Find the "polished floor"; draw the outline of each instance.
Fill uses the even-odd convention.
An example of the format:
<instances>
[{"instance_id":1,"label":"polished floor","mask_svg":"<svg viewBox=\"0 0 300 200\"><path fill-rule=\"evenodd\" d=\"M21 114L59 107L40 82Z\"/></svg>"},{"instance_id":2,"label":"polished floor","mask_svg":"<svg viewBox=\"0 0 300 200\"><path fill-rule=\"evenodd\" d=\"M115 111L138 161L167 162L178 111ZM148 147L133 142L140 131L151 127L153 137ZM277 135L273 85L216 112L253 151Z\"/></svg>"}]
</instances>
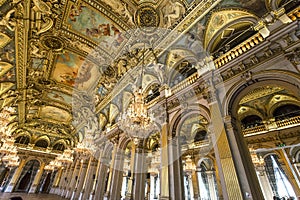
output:
<instances>
[{"instance_id":1,"label":"polished floor","mask_svg":"<svg viewBox=\"0 0 300 200\"><path fill-rule=\"evenodd\" d=\"M22 197L23 200L66 200L66 199L56 195L50 194L34 194L18 193L0 193L0 200L8 200L12 197L16 197L18 196Z\"/></svg>"}]
</instances>

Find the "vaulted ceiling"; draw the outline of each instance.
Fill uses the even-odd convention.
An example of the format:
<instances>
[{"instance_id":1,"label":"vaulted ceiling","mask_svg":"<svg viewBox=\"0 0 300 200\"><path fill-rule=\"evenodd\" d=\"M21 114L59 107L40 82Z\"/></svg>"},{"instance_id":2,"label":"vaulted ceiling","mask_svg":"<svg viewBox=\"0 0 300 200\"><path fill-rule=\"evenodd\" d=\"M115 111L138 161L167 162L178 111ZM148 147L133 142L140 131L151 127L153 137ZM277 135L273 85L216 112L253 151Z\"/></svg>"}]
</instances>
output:
<instances>
[{"instance_id":1,"label":"vaulted ceiling","mask_svg":"<svg viewBox=\"0 0 300 200\"><path fill-rule=\"evenodd\" d=\"M143 87L148 93L155 85L170 84L170 77L176 77L174 70L180 71L179 67L184 68L194 64L197 60L209 54L217 57L223 51L236 45L231 39L241 34L244 38L254 33L251 28L267 11L276 8L286 1L258 0L180 0L176 1L164 0L48 0L0 0L1 17L0 24L0 108L10 107L14 108L10 124L10 129L16 137L23 135L29 135L31 144L36 142L42 137L52 144L58 141L63 141L64 145L75 146L77 142L81 140L85 132L100 133L103 128L114 123L118 114L127 108L133 89L139 79L142 65L147 65L143 79ZM168 67L164 74L153 67L157 61ZM184 62L188 64L177 65Z\"/></svg>"}]
</instances>

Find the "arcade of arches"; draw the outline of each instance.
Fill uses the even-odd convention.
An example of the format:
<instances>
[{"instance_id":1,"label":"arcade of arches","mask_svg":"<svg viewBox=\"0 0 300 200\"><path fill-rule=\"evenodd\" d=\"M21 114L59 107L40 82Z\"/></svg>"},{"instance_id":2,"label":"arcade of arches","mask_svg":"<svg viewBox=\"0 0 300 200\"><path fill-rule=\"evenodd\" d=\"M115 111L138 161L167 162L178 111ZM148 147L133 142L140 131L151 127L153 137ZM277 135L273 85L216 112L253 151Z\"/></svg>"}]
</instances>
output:
<instances>
[{"instance_id":1,"label":"arcade of arches","mask_svg":"<svg viewBox=\"0 0 300 200\"><path fill-rule=\"evenodd\" d=\"M300 199L300 0L0 0L0 153L1 157L0 174L0 197L5 193L42 193L73 200L133 199L190 200L243 200L271 200L276 198ZM139 121L132 124L124 124L129 109L133 102L134 91L140 88L143 102L151 116L153 129L144 137L132 137L124 125L141 126Z\"/></svg>"}]
</instances>

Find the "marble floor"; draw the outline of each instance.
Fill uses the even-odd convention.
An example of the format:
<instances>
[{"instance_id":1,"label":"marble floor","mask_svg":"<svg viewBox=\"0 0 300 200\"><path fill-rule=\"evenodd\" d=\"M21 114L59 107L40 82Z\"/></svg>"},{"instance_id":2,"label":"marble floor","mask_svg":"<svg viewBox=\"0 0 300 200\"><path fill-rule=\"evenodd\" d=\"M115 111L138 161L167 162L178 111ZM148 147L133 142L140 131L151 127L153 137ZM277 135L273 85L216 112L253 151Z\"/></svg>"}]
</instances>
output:
<instances>
[{"instance_id":1,"label":"marble floor","mask_svg":"<svg viewBox=\"0 0 300 200\"><path fill-rule=\"evenodd\" d=\"M9 200L9 198L18 196L22 197L23 200L66 200L66 199L56 195L50 194L34 194L18 193L0 193L0 200Z\"/></svg>"}]
</instances>

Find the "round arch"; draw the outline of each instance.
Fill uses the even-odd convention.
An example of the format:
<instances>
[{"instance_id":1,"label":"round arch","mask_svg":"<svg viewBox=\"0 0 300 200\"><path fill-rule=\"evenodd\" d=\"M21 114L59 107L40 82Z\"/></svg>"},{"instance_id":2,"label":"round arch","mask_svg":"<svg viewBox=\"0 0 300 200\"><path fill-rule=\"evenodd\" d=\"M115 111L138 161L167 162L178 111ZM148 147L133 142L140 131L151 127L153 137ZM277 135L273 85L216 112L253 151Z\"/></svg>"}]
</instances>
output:
<instances>
[{"instance_id":1,"label":"round arch","mask_svg":"<svg viewBox=\"0 0 300 200\"><path fill-rule=\"evenodd\" d=\"M184 122L184 120L188 118L190 115L194 114L198 114L203 116L209 123L210 119L210 115L209 110L204 106L199 104L197 105L188 106L190 107L187 109L182 109L176 112L174 116L172 118L169 124L170 124L170 128L172 136L177 136L178 134L178 132L176 130L179 125Z\"/></svg>"},{"instance_id":2,"label":"round arch","mask_svg":"<svg viewBox=\"0 0 300 200\"><path fill-rule=\"evenodd\" d=\"M253 74L253 79L258 81L250 85L243 80L239 81L235 84L227 91L226 96L222 102L223 112L225 116L231 115L236 118L237 111L238 107L238 104L243 97L255 88L268 85L271 86L279 86L286 89L294 95L294 96L299 97L300 95L300 82L298 81L299 77L292 73L288 73L284 71L273 70L269 70L262 73Z\"/></svg>"}]
</instances>

